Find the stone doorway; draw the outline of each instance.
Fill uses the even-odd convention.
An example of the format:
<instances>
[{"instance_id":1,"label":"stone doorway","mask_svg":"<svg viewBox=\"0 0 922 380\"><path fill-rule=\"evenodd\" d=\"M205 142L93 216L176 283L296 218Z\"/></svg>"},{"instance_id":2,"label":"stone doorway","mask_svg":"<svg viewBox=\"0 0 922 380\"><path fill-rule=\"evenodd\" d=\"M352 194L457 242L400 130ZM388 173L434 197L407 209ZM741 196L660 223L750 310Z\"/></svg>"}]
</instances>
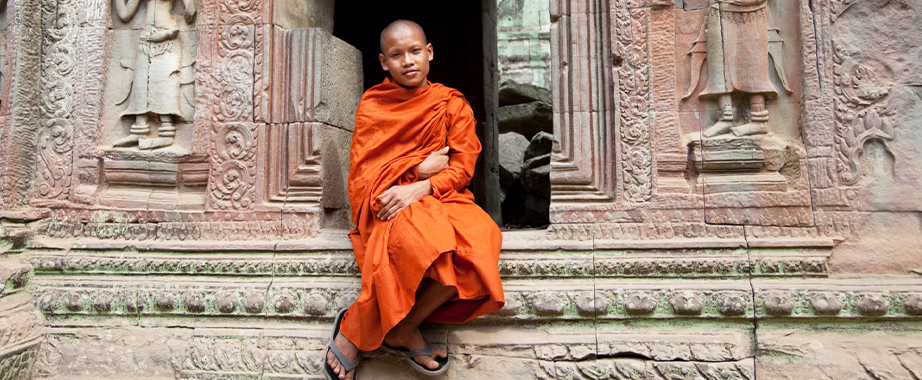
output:
<instances>
[{"instance_id":1,"label":"stone doorway","mask_svg":"<svg viewBox=\"0 0 922 380\"><path fill-rule=\"evenodd\" d=\"M335 3L333 35L358 48L362 53L365 90L381 82L386 74L381 68L378 60L380 31L391 22L398 19L407 19L417 22L423 27L434 50L435 58L432 64L429 79L457 89L464 94L471 106L479 123L478 132L483 148L471 187L479 204L501 225L501 220L496 120L497 108L496 10L494 1L484 0L480 2L447 2L409 1L398 8L386 3L360 3L341 1Z\"/></svg>"}]
</instances>

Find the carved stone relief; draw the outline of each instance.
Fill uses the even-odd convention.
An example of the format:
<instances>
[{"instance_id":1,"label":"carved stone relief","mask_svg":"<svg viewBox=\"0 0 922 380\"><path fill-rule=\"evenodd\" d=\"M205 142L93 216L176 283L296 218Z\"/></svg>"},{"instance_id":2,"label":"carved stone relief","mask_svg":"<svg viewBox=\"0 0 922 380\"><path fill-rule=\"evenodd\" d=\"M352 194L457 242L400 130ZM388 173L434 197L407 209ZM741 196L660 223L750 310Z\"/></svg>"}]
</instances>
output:
<instances>
[{"instance_id":1,"label":"carved stone relief","mask_svg":"<svg viewBox=\"0 0 922 380\"><path fill-rule=\"evenodd\" d=\"M914 194L922 178L922 168L917 163L918 143L922 138L915 127L922 108L918 89L922 84L922 72L917 67L904 64L903 60L919 55L919 38L913 33L907 33L894 25L911 25L919 21L917 5L904 1L832 1L822 7L822 21L830 30L822 41L827 64L826 75L828 87L823 96L827 108L834 116L832 133L831 152L818 150L811 168L811 178L818 178L819 186L815 191L825 207L839 205L861 210L887 210L922 209Z\"/></svg>"},{"instance_id":2,"label":"carved stone relief","mask_svg":"<svg viewBox=\"0 0 922 380\"><path fill-rule=\"evenodd\" d=\"M8 128L14 117L24 118L31 108L15 108L21 115L0 115L0 136L5 145L0 160L14 159L3 167L4 198L24 181L34 206L55 208L53 220L39 229L51 235L140 240L303 238L316 235L321 225L348 227L344 190L351 128L362 87L358 51L321 28L288 30L272 24L275 12L303 8L294 3L266 1L168 0L37 0L27 15L41 22L42 43L35 49L41 69L29 83L40 88L23 92L36 97L38 116L17 122L18 128ZM19 133L36 149L7 150ZM287 26L298 24L299 17L316 21L308 15L289 15ZM289 54L285 60L265 62L275 51ZM15 22L9 25L9 35L16 39L21 27ZM2 77L0 87L11 90L12 76ZM302 132L277 134L271 125ZM332 10L331 4L317 4L309 9ZM0 98L0 108L9 110L7 98ZM28 44L12 44L16 49L28 49ZM20 180L17 171L31 173ZM17 13L10 20L26 20ZM278 172L280 162L289 166ZM10 5L11 13L21 8Z\"/></svg>"},{"instance_id":3,"label":"carved stone relief","mask_svg":"<svg viewBox=\"0 0 922 380\"><path fill-rule=\"evenodd\" d=\"M800 26L800 17L813 17L801 3L770 0L743 5L720 5L716 2L690 1L677 10L674 2L663 1L591 3L581 7L552 3L552 11L562 15L552 19L552 42L572 39L568 28L585 25L590 33L572 35L587 39L588 66L579 70L603 70L587 82L606 90L601 93L570 85L568 78L576 74L567 49L554 49L560 81L555 102L563 105L557 124L557 165L552 172L552 188L557 189L551 206L552 226L574 223L704 223L709 224L807 227L814 225L807 173L807 156L800 138L802 126L798 101L803 95L801 36L812 34ZM569 120L585 108L611 120L589 128L574 129L575 122L593 122L596 114ZM591 149L610 135L615 138L609 149ZM581 172L568 170L567 162L583 162ZM734 117L709 130L724 114ZM603 169L599 175L592 174L596 167ZM594 34L599 28L611 33ZM734 126L743 137L731 133ZM601 185L612 179L610 188ZM611 86L605 76L611 72ZM716 109L722 103L726 112ZM573 24L574 19L587 24Z\"/></svg>"}]
</instances>

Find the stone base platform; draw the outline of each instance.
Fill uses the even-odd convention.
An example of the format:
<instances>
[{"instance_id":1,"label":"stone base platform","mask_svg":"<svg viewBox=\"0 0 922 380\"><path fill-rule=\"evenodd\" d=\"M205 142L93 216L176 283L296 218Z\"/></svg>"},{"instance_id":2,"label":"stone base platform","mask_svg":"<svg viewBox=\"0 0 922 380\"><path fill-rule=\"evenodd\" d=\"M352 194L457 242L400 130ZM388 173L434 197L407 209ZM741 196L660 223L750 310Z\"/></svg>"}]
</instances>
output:
<instances>
[{"instance_id":1,"label":"stone base platform","mask_svg":"<svg viewBox=\"0 0 922 380\"><path fill-rule=\"evenodd\" d=\"M888 379L919 378L922 360L922 326L918 323L881 323L867 322L852 324L762 322L756 327L748 323L691 323L686 321L657 323L631 322L575 324L561 323L502 325L475 323L465 326L434 326L426 333L432 342L447 343L451 358L450 370L439 379L650 379L855 379L867 374ZM159 327L138 325L85 328L71 327L48 328L34 378L65 379L323 379L320 366L330 324L271 324L257 326ZM365 354L357 376L363 379L426 379L396 355L376 351Z\"/></svg>"},{"instance_id":2,"label":"stone base platform","mask_svg":"<svg viewBox=\"0 0 922 380\"><path fill-rule=\"evenodd\" d=\"M432 342L446 343L453 360L445 379L515 378L522 379L852 379L871 374L877 378L914 378L922 368L922 279L911 275L849 279L829 273L827 262L835 242L821 236L781 239L742 235L737 238L678 238L667 241L649 240L639 244L616 240L549 240L547 231L506 232L500 266L507 302L503 310L461 326L430 325L425 331ZM37 350L32 378L65 379L319 379L323 354L335 312L357 298L361 281L344 231L323 230L317 239L221 243L144 240L139 242L36 237L21 255L31 264L33 276L25 289L41 316L44 341ZM358 375L365 379L423 379L396 355L368 352Z\"/></svg>"}]
</instances>

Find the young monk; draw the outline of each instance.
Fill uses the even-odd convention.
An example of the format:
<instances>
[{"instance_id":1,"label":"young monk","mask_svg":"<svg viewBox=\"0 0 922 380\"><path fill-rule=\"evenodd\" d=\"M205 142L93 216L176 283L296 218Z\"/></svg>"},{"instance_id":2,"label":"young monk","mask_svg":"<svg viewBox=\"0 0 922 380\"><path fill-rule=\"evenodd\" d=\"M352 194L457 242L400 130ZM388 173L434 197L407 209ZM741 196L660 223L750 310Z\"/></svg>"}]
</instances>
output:
<instances>
[{"instance_id":1,"label":"young monk","mask_svg":"<svg viewBox=\"0 0 922 380\"><path fill-rule=\"evenodd\" d=\"M495 223L475 202L468 188L481 147L475 133L476 121L470 106L457 90L427 80L433 50L420 26L410 21L398 20L381 32L379 61L390 77L365 92L358 108L351 150L351 164L348 188L355 229L350 233L358 266L362 273L362 286L358 301L337 316L326 360L326 379L355 379L355 368L361 352L383 347L403 355L416 370L429 375L443 373L449 364L445 347L431 348L419 329L421 322L461 323L501 308L505 302L497 266L502 237Z\"/></svg>"}]
</instances>

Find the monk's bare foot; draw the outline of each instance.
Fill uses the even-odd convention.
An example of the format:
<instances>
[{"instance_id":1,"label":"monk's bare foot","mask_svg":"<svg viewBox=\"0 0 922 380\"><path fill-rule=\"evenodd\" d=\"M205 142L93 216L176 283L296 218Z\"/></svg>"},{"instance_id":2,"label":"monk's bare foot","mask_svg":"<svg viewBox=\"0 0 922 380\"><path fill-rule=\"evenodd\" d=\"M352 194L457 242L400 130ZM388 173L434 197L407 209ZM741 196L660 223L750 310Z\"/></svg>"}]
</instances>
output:
<instances>
[{"instance_id":1,"label":"monk's bare foot","mask_svg":"<svg viewBox=\"0 0 922 380\"><path fill-rule=\"evenodd\" d=\"M342 333L339 333L334 340L334 343L347 360L350 361L355 360L359 354L359 350L356 345L344 337ZM341 380L351 380L354 378L356 369L351 370L347 373L344 369L341 364L332 351L327 351L327 362Z\"/></svg>"},{"instance_id":2,"label":"monk's bare foot","mask_svg":"<svg viewBox=\"0 0 922 380\"><path fill-rule=\"evenodd\" d=\"M426 342L420 330L415 327L405 327L398 325L390 330L384 339L384 343L392 347L401 348L411 351L425 348ZM432 356L419 355L413 358L416 362L432 370L438 369L439 364L434 358L445 358L448 356L446 347L439 345L432 345Z\"/></svg>"}]
</instances>

